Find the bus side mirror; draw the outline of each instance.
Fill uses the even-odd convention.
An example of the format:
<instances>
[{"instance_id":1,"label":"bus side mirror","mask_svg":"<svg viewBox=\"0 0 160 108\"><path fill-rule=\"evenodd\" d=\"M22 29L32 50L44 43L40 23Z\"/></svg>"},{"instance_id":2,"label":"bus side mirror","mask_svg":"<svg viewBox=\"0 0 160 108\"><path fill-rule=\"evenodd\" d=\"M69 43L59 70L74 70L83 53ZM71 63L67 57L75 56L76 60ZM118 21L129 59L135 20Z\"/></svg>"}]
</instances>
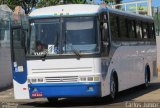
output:
<instances>
[{"instance_id":1,"label":"bus side mirror","mask_svg":"<svg viewBox=\"0 0 160 108\"><path fill-rule=\"evenodd\" d=\"M102 41L102 56L108 56L109 52L109 42L105 41Z\"/></svg>"},{"instance_id":2,"label":"bus side mirror","mask_svg":"<svg viewBox=\"0 0 160 108\"><path fill-rule=\"evenodd\" d=\"M104 47L108 47L109 43L107 41L103 41L102 43Z\"/></svg>"},{"instance_id":3,"label":"bus side mirror","mask_svg":"<svg viewBox=\"0 0 160 108\"><path fill-rule=\"evenodd\" d=\"M106 30L108 29L107 23L103 23L103 27L105 31Z\"/></svg>"}]
</instances>

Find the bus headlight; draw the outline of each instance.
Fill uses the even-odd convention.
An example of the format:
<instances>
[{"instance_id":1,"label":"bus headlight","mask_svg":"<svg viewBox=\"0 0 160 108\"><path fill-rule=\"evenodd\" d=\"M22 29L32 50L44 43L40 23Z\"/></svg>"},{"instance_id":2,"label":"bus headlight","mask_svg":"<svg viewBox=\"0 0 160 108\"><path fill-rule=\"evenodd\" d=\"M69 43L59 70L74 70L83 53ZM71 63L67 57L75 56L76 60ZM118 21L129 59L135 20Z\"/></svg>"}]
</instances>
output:
<instances>
[{"instance_id":1,"label":"bus headlight","mask_svg":"<svg viewBox=\"0 0 160 108\"><path fill-rule=\"evenodd\" d=\"M43 83L44 82L44 78L29 78L28 81L29 85L31 83Z\"/></svg>"},{"instance_id":2,"label":"bus headlight","mask_svg":"<svg viewBox=\"0 0 160 108\"><path fill-rule=\"evenodd\" d=\"M37 79L31 79L31 83L36 83L37 81Z\"/></svg>"},{"instance_id":3,"label":"bus headlight","mask_svg":"<svg viewBox=\"0 0 160 108\"><path fill-rule=\"evenodd\" d=\"M82 77L81 76L80 81L86 81L86 77Z\"/></svg>"},{"instance_id":4,"label":"bus headlight","mask_svg":"<svg viewBox=\"0 0 160 108\"><path fill-rule=\"evenodd\" d=\"M100 76L96 75L98 76L90 76L84 77L80 77L80 82L91 82L96 81L96 82L100 81Z\"/></svg>"},{"instance_id":5,"label":"bus headlight","mask_svg":"<svg viewBox=\"0 0 160 108\"><path fill-rule=\"evenodd\" d=\"M88 76L87 81L93 81L94 77L89 77Z\"/></svg>"},{"instance_id":6,"label":"bus headlight","mask_svg":"<svg viewBox=\"0 0 160 108\"><path fill-rule=\"evenodd\" d=\"M100 81L100 77L99 76L95 76L94 79L94 81Z\"/></svg>"},{"instance_id":7,"label":"bus headlight","mask_svg":"<svg viewBox=\"0 0 160 108\"><path fill-rule=\"evenodd\" d=\"M44 78L38 78L38 83L40 83L44 82L43 79Z\"/></svg>"}]
</instances>

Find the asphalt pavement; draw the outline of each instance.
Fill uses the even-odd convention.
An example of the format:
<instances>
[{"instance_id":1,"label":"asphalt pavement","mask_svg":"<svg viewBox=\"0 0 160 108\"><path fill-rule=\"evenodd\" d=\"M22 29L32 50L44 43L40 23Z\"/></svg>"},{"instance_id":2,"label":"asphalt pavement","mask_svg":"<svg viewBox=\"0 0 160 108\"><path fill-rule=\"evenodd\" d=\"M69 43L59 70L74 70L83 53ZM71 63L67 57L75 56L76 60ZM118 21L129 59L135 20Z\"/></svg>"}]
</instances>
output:
<instances>
[{"instance_id":1,"label":"asphalt pavement","mask_svg":"<svg viewBox=\"0 0 160 108\"><path fill-rule=\"evenodd\" d=\"M47 99L39 99L21 100L16 100L14 99L13 88L10 88L6 90L1 91L0 94L0 104L1 102L0 108L160 108L160 81L158 80L153 81L148 88L145 88L142 86L135 87L131 89L126 90L122 92L120 92L116 100L114 101L112 101L108 100L108 97L102 98L80 98L62 99L58 99L60 100L56 103L48 103Z\"/></svg>"}]
</instances>

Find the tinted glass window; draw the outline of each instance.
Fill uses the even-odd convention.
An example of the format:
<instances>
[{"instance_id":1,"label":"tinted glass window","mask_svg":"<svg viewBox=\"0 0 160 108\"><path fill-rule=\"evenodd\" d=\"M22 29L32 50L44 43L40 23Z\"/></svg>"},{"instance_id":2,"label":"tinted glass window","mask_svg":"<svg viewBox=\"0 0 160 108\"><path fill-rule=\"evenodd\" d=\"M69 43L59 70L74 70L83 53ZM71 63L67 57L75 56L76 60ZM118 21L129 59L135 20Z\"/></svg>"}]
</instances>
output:
<instances>
[{"instance_id":1,"label":"tinted glass window","mask_svg":"<svg viewBox=\"0 0 160 108\"><path fill-rule=\"evenodd\" d=\"M134 25L135 21L133 20L129 20L127 21L128 27L127 25L128 31L129 38L135 39L133 38L137 37L135 35L135 23Z\"/></svg>"},{"instance_id":2,"label":"tinted glass window","mask_svg":"<svg viewBox=\"0 0 160 108\"><path fill-rule=\"evenodd\" d=\"M137 38L141 39L142 37L142 27L141 22L137 21L136 24L136 34Z\"/></svg>"},{"instance_id":3,"label":"tinted glass window","mask_svg":"<svg viewBox=\"0 0 160 108\"><path fill-rule=\"evenodd\" d=\"M119 31L118 28L118 21L119 23L118 18L115 14L110 14L110 22L111 34L113 39L119 38L118 31Z\"/></svg>"},{"instance_id":4,"label":"tinted glass window","mask_svg":"<svg viewBox=\"0 0 160 108\"><path fill-rule=\"evenodd\" d=\"M125 17L120 16L122 17L118 18L120 19L120 29L119 27L120 31L120 37L123 38L128 38L127 33L126 21Z\"/></svg>"}]
</instances>

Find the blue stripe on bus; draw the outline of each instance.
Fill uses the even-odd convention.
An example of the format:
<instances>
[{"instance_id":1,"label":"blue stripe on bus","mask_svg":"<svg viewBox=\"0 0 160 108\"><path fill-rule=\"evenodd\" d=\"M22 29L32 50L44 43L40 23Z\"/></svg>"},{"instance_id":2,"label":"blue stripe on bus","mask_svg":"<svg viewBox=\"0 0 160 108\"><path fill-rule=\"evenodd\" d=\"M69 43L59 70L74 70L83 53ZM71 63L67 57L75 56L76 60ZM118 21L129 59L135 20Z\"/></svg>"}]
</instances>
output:
<instances>
[{"instance_id":1,"label":"blue stripe on bus","mask_svg":"<svg viewBox=\"0 0 160 108\"><path fill-rule=\"evenodd\" d=\"M16 70L13 64L12 65L12 72L13 78L16 82L20 84L24 84L27 80L27 65L26 64L24 65L23 66L24 71L22 72L16 72Z\"/></svg>"},{"instance_id":2,"label":"blue stripe on bus","mask_svg":"<svg viewBox=\"0 0 160 108\"><path fill-rule=\"evenodd\" d=\"M34 93L40 93L43 95L40 97L100 97L101 95L101 83L99 82L93 82L91 83L64 83L52 84L54 83L50 84L29 84L29 90L31 99L32 98L38 98L33 96ZM91 88L92 86L93 88L93 89Z\"/></svg>"}]
</instances>

